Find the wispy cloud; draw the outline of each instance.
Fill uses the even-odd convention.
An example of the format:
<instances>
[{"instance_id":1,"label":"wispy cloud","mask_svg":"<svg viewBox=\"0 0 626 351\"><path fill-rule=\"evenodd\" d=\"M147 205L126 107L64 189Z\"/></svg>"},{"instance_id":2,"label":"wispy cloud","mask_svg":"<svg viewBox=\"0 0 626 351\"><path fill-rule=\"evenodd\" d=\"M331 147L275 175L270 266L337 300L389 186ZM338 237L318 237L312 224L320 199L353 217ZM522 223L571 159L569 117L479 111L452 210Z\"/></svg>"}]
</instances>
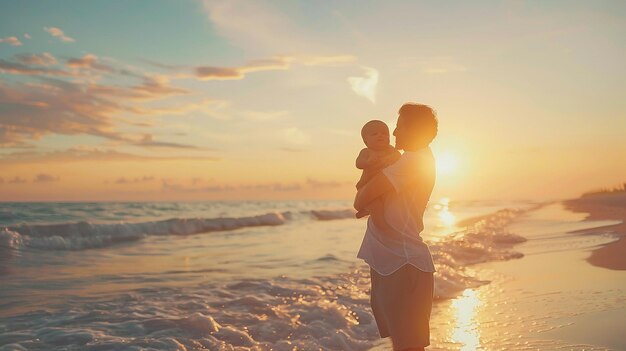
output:
<instances>
[{"instance_id":1,"label":"wispy cloud","mask_svg":"<svg viewBox=\"0 0 626 351\"><path fill-rule=\"evenodd\" d=\"M350 186L353 184L350 182L343 181L329 180L325 181L319 180L317 180L313 178L306 178L306 183L309 187L314 188L334 188L341 187Z\"/></svg>"},{"instance_id":2,"label":"wispy cloud","mask_svg":"<svg viewBox=\"0 0 626 351\"><path fill-rule=\"evenodd\" d=\"M298 64L306 66L332 66L343 65L355 62L357 57L349 55L317 56L304 55L296 56L276 56L264 59L252 60L243 65L231 67L211 66L199 66L191 67L191 75L185 72L188 67L162 64L150 61L152 65L174 72L183 72L177 74L177 78L187 78L194 77L200 80L236 80L245 78L247 74L255 72L287 70L291 68L294 64Z\"/></svg>"},{"instance_id":3,"label":"wispy cloud","mask_svg":"<svg viewBox=\"0 0 626 351\"><path fill-rule=\"evenodd\" d=\"M365 77L349 77L348 82L353 90L357 95L365 97L373 103L375 103L376 99L376 90L379 78L379 73L376 69L362 66L362 68L365 72Z\"/></svg>"},{"instance_id":4,"label":"wispy cloud","mask_svg":"<svg viewBox=\"0 0 626 351\"><path fill-rule=\"evenodd\" d=\"M64 42L75 42L75 39L72 38L64 34L64 33L60 28L56 27L44 27L43 29L51 35L59 39Z\"/></svg>"},{"instance_id":5,"label":"wispy cloud","mask_svg":"<svg viewBox=\"0 0 626 351\"><path fill-rule=\"evenodd\" d=\"M131 178L121 177L116 179L113 183L116 184L124 185L129 184L134 184L151 182L155 181L155 177L153 176L142 176L144 177Z\"/></svg>"},{"instance_id":6,"label":"wispy cloud","mask_svg":"<svg viewBox=\"0 0 626 351\"><path fill-rule=\"evenodd\" d=\"M18 176L17 176L7 182L10 184L20 184L27 183L27 180L22 178Z\"/></svg>"},{"instance_id":7,"label":"wispy cloud","mask_svg":"<svg viewBox=\"0 0 626 351\"><path fill-rule=\"evenodd\" d=\"M33 182L38 183L46 183L59 181L59 177L56 177L49 174L41 173L39 174L37 174L34 179Z\"/></svg>"},{"instance_id":8,"label":"wispy cloud","mask_svg":"<svg viewBox=\"0 0 626 351\"><path fill-rule=\"evenodd\" d=\"M27 39L32 39L31 35L27 33L24 33L24 37Z\"/></svg>"},{"instance_id":9,"label":"wispy cloud","mask_svg":"<svg viewBox=\"0 0 626 351\"><path fill-rule=\"evenodd\" d=\"M0 157L0 165L26 164L45 163L61 163L91 161L100 161L104 162L113 161L130 161L145 162L169 160L190 160L217 161L220 159L216 157L199 156L197 157L186 155L160 156L147 156L122 152L109 148L103 148L80 146L82 147L75 147L63 150L47 152L35 151L24 151L11 153Z\"/></svg>"},{"instance_id":10,"label":"wispy cloud","mask_svg":"<svg viewBox=\"0 0 626 351\"><path fill-rule=\"evenodd\" d=\"M304 145L310 143L311 137L307 134L301 130L295 127L290 128L286 128L282 130L283 137L288 143L298 145Z\"/></svg>"},{"instance_id":11,"label":"wispy cloud","mask_svg":"<svg viewBox=\"0 0 626 351\"><path fill-rule=\"evenodd\" d=\"M0 99L2 114L0 114L0 145L14 146L30 139L37 139L49 133L70 135L87 134L143 146L166 146L153 140L149 143L141 143L146 140L144 135L128 135L115 130L122 115L147 115L163 113L148 107L135 105L134 100L155 100L174 95L187 94L186 90L170 86L167 79L156 77L145 77L141 84L129 87L101 85L88 82L72 82L53 78L38 76L39 82L29 83L18 82L11 84L0 81ZM0 68L5 67L0 60ZM170 147L180 147L171 143Z\"/></svg>"},{"instance_id":12,"label":"wispy cloud","mask_svg":"<svg viewBox=\"0 0 626 351\"><path fill-rule=\"evenodd\" d=\"M45 52L41 54L19 54L14 56L12 60L0 59L0 72L10 74L25 75L60 76L64 77L91 78L91 81L97 81L103 74L127 76L138 78L145 78L146 74L131 71L125 68L118 68L101 62L98 57L92 54L87 54L80 58L67 58L65 66L49 67L58 64L57 59L50 53Z\"/></svg>"},{"instance_id":13,"label":"wispy cloud","mask_svg":"<svg viewBox=\"0 0 626 351\"><path fill-rule=\"evenodd\" d=\"M273 121L282 119L288 115L290 111L243 111L241 114L247 119L255 121L265 122L266 121Z\"/></svg>"},{"instance_id":14,"label":"wispy cloud","mask_svg":"<svg viewBox=\"0 0 626 351\"><path fill-rule=\"evenodd\" d=\"M40 54L19 54L15 56L16 60L25 65L34 65L47 66L57 64L57 59L53 55L48 52L45 52Z\"/></svg>"},{"instance_id":15,"label":"wispy cloud","mask_svg":"<svg viewBox=\"0 0 626 351\"><path fill-rule=\"evenodd\" d=\"M37 66L32 66L28 64L24 64L20 62L13 62L2 59L0 59L0 73L19 75L30 75L34 76L38 75L51 76L71 76L72 74L68 72L61 69L45 67Z\"/></svg>"},{"instance_id":16,"label":"wispy cloud","mask_svg":"<svg viewBox=\"0 0 626 351\"><path fill-rule=\"evenodd\" d=\"M282 192L289 192L301 190L303 189L303 185L298 183L280 183L282 182L266 183L238 184L237 185L225 184L211 184L199 185L196 178L195 184L187 182L184 183L178 180L166 179L162 179L162 190L164 191L185 193L202 192L223 192L246 191L259 191Z\"/></svg>"},{"instance_id":17,"label":"wispy cloud","mask_svg":"<svg viewBox=\"0 0 626 351\"><path fill-rule=\"evenodd\" d=\"M234 44L246 49L259 50L273 52L283 52L287 49L292 50L301 48L307 45L299 40L299 29L288 17L283 15L269 3L264 1L231 0L233 1L203 0L203 5L208 17L220 35Z\"/></svg>"},{"instance_id":18,"label":"wispy cloud","mask_svg":"<svg viewBox=\"0 0 626 351\"><path fill-rule=\"evenodd\" d=\"M21 46L23 45L21 41L16 37L15 36L11 36L11 37L4 38L0 38L0 43L6 43L12 46Z\"/></svg>"},{"instance_id":19,"label":"wispy cloud","mask_svg":"<svg viewBox=\"0 0 626 351\"><path fill-rule=\"evenodd\" d=\"M142 139L133 145L148 147L166 148L181 149L199 149L197 146L185 144L176 143L159 141L154 140L154 137L150 134L145 134Z\"/></svg>"},{"instance_id":20,"label":"wispy cloud","mask_svg":"<svg viewBox=\"0 0 626 351\"><path fill-rule=\"evenodd\" d=\"M69 58L66 63L67 66L73 68L87 68L99 70L107 72L112 72L115 70L111 66L105 65L99 62L98 57L93 54L86 54L82 57L78 58Z\"/></svg>"},{"instance_id":21,"label":"wispy cloud","mask_svg":"<svg viewBox=\"0 0 626 351\"><path fill-rule=\"evenodd\" d=\"M192 193L193 192L208 192L212 193L217 192L255 191L276 192L292 192L306 190L326 189L335 188L352 187L352 183L347 181L336 181L332 180L324 181L308 178L303 181L297 182L244 183L242 184L235 184L221 183L214 180L207 181L202 179L195 178L189 179L162 179L162 190L168 192Z\"/></svg>"}]
</instances>

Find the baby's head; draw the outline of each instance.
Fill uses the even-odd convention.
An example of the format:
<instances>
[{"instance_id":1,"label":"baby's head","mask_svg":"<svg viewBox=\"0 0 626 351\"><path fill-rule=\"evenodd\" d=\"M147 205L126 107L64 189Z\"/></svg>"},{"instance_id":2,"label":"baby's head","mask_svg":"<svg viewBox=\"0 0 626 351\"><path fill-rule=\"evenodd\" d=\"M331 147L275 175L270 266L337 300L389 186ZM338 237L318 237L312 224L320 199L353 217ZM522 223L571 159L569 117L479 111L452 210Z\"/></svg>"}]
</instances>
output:
<instances>
[{"instance_id":1,"label":"baby's head","mask_svg":"<svg viewBox=\"0 0 626 351\"><path fill-rule=\"evenodd\" d=\"M361 135L366 146L370 149L377 151L383 150L389 146L390 140L390 135L388 127L383 121L377 120L371 120L364 125L361 130Z\"/></svg>"}]
</instances>

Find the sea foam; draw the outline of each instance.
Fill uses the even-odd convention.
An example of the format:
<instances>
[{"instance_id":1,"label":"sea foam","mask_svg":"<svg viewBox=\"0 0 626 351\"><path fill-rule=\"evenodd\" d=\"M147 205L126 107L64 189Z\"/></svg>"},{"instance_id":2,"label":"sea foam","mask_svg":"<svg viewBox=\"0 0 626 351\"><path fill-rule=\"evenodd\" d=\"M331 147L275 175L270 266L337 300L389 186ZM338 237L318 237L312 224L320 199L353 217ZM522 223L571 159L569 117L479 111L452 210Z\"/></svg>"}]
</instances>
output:
<instances>
[{"instance_id":1,"label":"sea foam","mask_svg":"<svg viewBox=\"0 0 626 351\"><path fill-rule=\"evenodd\" d=\"M323 220L354 218L354 210L348 209L335 210L303 211L296 215L292 212L272 212L254 216L236 217L202 218L175 218L157 221L137 222L103 223L79 222L71 223L30 225L26 224L0 228L0 247L6 247L12 249L27 247L45 250L76 250L105 247L122 242L135 241L150 235L188 235L221 231L230 231L250 227L283 225L288 220L307 218Z\"/></svg>"},{"instance_id":2,"label":"sea foam","mask_svg":"<svg viewBox=\"0 0 626 351\"><path fill-rule=\"evenodd\" d=\"M368 350L380 339L370 307L370 289L369 268L362 263L341 273L323 275L300 279L282 275L271 278L235 278L231 281L214 281L210 279L198 284L183 286L144 287L119 294L86 297L56 306L53 313L48 309L21 313L0 321L0 350L45 350L54 349L109 350L145 349L174 350ZM465 230L429 244L436 263L435 286L435 299L444 299L456 296L463 290L488 283L476 277L469 266L479 262L517 258L522 255L512 250L514 245L526 239L507 231L508 224L522 212L518 210L503 210L486 217ZM61 229L41 228L39 232L32 228L30 233L18 236L12 228L0 231L3 245L21 246L20 240L58 235ZM233 222L262 225L279 225L285 222L283 215L236 221L224 221L230 225L214 224L216 228L234 228ZM169 235L187 233L207 228L196 223L175 226L177 231L165 224L155 225L163 231L157 233ZM83 225L71 237L80 237L79 234L93 235L93 229ZM336 265L337 261L326 255L316 260Z\"/></svg>"}]
</instances>

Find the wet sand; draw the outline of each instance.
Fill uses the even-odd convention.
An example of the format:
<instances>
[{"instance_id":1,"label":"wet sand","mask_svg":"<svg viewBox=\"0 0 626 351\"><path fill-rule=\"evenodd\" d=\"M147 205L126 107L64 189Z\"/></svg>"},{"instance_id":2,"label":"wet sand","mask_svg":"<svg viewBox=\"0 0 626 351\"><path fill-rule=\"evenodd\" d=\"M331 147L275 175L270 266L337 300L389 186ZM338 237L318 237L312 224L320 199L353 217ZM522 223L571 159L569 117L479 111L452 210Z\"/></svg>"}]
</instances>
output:
<instances>
[{"instance_id":1,"label":"wet sand","mask_svg":"<svg viewBox=\"0 0 626 351\"><path fill-rule=\"evenodd\" d=\"M609 233L621 237L620 239L593 250L587 261L596 266L616 270L626 270L626 193L615 193L613 194L603 194L584 197L564 202L566 208L574 212L587 213L587 220L617 220L623 223L578 231L576 233L595 234Z\"/></svg>"},{"instance_id":2,"label":"wet sand","mask_svg":"<svg viewBox=\"0 0 626 351\"><path fill-rule=\"evenodd\" d=\"M613 266L609 269L587 262L590 252L603 252L608 247L616 247L615 234L623 225L620 206L621 202L613 198L548 204L530 212L508 227L509 231L526 237L529 241L515 246L514 250L524 253L524 257L503 262L490 262L467 267L475 272L475 276L490 283L474 288L468 288L459 297L435 303L431 320L431 345L428 350L626 350L626 341L623 337L623 327L626 323L626 272ZM372 351L391 350L390 339L383 339ZM598 206L613 206L608 208Z\"/></svg>"}]
</instances>

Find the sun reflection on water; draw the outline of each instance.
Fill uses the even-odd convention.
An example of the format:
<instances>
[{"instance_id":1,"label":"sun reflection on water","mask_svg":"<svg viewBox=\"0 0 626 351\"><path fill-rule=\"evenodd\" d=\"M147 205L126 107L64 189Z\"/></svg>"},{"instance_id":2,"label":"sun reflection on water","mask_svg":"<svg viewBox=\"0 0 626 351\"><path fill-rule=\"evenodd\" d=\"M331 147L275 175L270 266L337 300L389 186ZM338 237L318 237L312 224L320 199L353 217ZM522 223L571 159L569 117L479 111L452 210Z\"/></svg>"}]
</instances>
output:
<instances>
[{"instance_id":1,"label":"sun reflection on water","mask_svg":"<svg viewBox=\"0 0 626 351\"><path fill-rule=\"evenodd\" d=\"M456 217L449 209L450 198L441 198L439 202L434 205L434 209L437 210L437 216L441 226L447 229L451 229L455 227L456 223Z\"/></svg>"},{"instance_id":2,"label":"sun reflection on water","mask_svg":"<svg viewBox=\"0 0 626 351\"><path fill-rule=\"evenodd\" d=\"M451 306L454 310L456 325L451 335L452 341L461 345L460 351L477 350L480 346L480 334L479 323L476 318L476 312L477 308L482 303L476 291L471 289L466 289L463 294L453 301Z\"/></svg>"}]
</instances>

